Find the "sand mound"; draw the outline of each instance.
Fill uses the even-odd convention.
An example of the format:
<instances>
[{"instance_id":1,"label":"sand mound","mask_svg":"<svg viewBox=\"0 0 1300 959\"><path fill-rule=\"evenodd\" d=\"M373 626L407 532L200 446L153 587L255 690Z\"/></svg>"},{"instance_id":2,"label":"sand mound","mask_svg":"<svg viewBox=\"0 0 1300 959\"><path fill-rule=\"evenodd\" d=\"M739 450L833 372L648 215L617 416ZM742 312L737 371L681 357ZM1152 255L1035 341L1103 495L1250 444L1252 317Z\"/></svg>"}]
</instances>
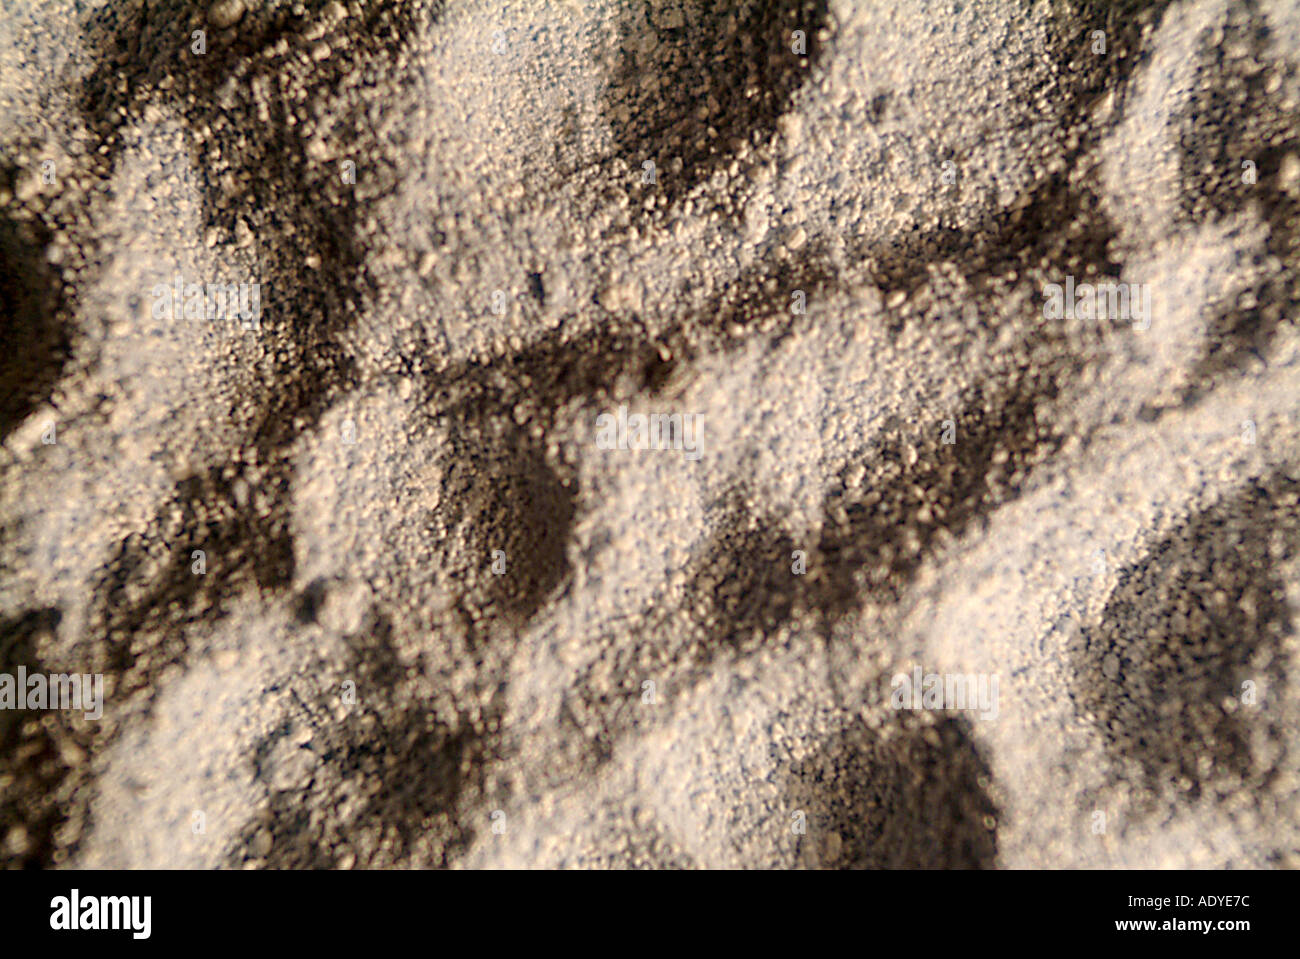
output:
<instances>
[{"instance_id":1,"label":"sand mound","mask_svg":"<svg viewBox=\"0 0 1300 959\"><path fill-rule=\"evenodd\" d=\"M95 867L605 866L698 867L1295 866L1300 864L1300 334L1300 15L1289 1L900 3L782 0L509 3L54 0L0 15L0 672L103 674L103 717L67 709L0 710L0 862ZM972 702L898 700L900 676L971 680Z\"/></svg>"}]
</instances>

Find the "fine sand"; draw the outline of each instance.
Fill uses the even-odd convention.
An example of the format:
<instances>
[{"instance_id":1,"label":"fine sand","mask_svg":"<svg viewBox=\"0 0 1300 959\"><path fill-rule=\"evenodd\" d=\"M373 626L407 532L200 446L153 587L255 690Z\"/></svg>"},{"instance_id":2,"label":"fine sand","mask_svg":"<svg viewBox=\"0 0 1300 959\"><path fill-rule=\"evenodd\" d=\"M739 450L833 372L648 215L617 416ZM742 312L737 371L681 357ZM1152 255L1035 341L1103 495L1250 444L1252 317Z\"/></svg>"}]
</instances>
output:
<instances>
[{"instance_id":1,"label":"fine sand","mask_svg":"<svg viewBox=\"0 0 1300 959\"><path fill-rule=\"evenodd\" d=\"M725 0L375 0L23 0L0 15L0 672L103 674L103 718L70 709L0 709L0 865L62 867L1300 867L1300 7L1292 0ZM975 702L898 700L898 676L971 680ZM229 287L224 315L188 314L191 284Z\"/></svg>"}]
</instances>

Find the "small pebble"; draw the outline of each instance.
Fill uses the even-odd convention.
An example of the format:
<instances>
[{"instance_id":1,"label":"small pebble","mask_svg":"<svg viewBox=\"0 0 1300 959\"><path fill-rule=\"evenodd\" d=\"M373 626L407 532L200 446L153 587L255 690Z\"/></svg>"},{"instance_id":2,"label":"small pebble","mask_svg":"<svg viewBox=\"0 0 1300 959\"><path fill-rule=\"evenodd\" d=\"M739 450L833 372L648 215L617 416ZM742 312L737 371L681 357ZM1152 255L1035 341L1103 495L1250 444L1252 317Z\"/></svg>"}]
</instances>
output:
<instances>
[{"instance_id":1,"label":"small pebble","mask_svg":"<svg viewBox=\"0 0 1300 959\"><path fill-rule=\"evenodd\" d=\"M218 0L208 8L207 19L210 25L217 29L225 29L234 25L240 20L246 11L244 0Z\"/></svg>"}]
</instances>

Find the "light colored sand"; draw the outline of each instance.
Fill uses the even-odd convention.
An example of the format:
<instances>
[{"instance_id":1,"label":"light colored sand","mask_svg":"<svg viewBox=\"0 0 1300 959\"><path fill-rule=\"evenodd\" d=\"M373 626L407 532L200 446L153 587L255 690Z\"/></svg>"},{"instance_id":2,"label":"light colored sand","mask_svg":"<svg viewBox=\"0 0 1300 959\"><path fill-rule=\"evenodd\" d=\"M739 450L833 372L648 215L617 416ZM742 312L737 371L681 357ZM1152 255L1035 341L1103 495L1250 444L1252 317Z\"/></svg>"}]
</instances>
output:
<instances>
[{"instance_id":1,"label":"light colored sand","mask_svg":"<svg viewBox=\"0 0 1300 959\"><path fill-rule=\"evenodd\" d=\"M0 483L0 666L106 672L109 698L99 724L58 713L0 724L0 860L83 866L1295 867L1300 862L1298 636L1300 517L1300 286L1300 21L1293 4L944 2L874 3L676 3L256 3L200 57L189 49L204 12L179 0L118 4L52 1L0 14L0 201L7 328ZM180 272L188 281L260 282L262 325L154 318L152 290ZM999 677L998 717L890 709L890 677L923 670ZM1150 328L1122 319L1046 319L1043 288L1067 277L1150 286ZM595 417L625 404L631 413L698 413L702 455L599 448Z\"/></svg>"}]
</instances>

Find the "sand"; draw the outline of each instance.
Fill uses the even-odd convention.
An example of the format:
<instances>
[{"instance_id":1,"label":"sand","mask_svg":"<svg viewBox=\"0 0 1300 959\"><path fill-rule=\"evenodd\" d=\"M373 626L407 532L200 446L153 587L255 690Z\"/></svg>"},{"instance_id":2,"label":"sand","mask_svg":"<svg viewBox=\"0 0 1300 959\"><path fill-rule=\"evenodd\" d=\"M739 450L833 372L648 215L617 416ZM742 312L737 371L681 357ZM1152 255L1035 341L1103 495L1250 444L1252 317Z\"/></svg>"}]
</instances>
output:
<instances>
[{"instance_id":1,"label":"sand","mask_svg":"<svg viewBox=\"0 0 1300 959\"><path fill-rule=\"evenodd\" d=\"M1080 3L777 0L523 3L32 0L0 13L0 671L103 674L104 712L0 710L0 864L45 867L859 868L1284 867L1300 864L1300 333L1300 11L1291 0ZM996 688L995 708L897 708L898 679L921 672ZM244 285L244 315L183 315L188 284ZM600 438L600 416L659 429L654 449ZM1132 301L1085 301L1100 283Z\"/></svg>"}]
</instances>

